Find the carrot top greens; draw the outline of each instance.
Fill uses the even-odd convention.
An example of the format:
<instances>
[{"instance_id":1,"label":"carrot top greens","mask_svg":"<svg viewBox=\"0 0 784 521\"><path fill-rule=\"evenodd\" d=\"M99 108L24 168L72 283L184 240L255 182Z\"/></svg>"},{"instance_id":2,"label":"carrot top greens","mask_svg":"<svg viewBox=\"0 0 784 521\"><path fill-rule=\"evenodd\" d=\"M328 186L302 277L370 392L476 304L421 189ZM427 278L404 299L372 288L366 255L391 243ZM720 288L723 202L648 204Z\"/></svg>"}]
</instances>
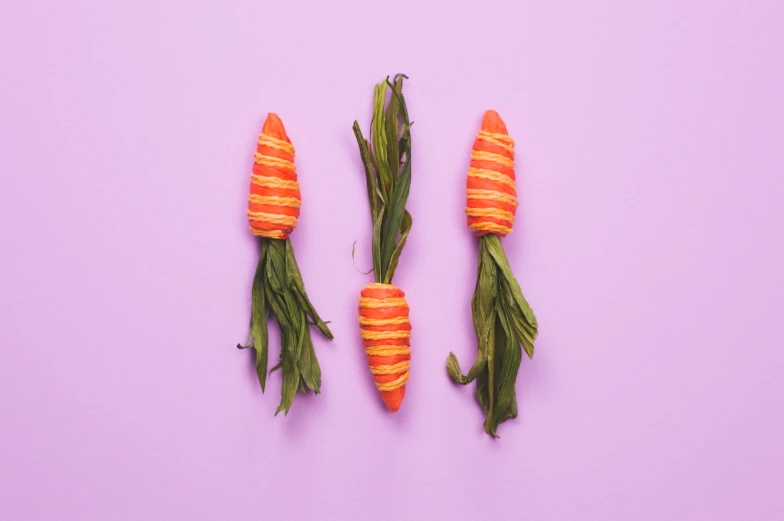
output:
<instances>
[{"instance_id":1,"label":"carrot top greens","mask_svg":"<svg viewBox=\"0 0 784 521\"><path fill-rule=\"evenodd\" d=\"M357 121L352 126L358 143L365 172L373 229L373 268L376 282L389 284L392 280L401 253L412 226L412 217L405 208L409 194L411 179L411 125L402 91L405 75L397 74L391 83L389 78L376 85L374 93L374 112L371 124L370 140L365 139ZM391 93L387 103L388 89Z\"/></svg>"}]
</instances>

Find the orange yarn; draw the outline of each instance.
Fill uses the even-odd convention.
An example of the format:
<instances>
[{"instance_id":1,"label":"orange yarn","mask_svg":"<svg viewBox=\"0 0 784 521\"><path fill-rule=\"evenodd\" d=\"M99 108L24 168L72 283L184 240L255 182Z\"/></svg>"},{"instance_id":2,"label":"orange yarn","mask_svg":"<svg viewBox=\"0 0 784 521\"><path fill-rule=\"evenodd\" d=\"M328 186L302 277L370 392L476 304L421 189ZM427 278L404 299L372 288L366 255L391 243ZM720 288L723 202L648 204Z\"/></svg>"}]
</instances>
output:
<instances>
[{"instance_id":1,"label":"orange yarn","mask_svg":"<svg viewBox=\"0 0 784 521\"><path fill-rule=\"evenodd\" d=\"M398 411L405 395L406 383L409 377L410 345L410 337L411 325L409 319L409 308L403 291L391 284L371 283L362 290L359 302L359 316L360 330L370 369L381 397L391 412Z\"/></svg>"},{"instance_id":2,"label":"orange yarn","mask_svg":"<svg viewBox=\"0 0 784 521\"><path fill-rule=\"evenodd\" d=\"M273 113L269 113L259 137L251 178L248 214L251 232L255 235L275 239L286 239L296 226L300 215L301 197L294 161L295 150L279 117Z\"/></svg>"},{"instance_id":3,"label":"orange yarn","mask_svg":"<svg viewBox=\"0 0 784 521\"><path fill-rule=\"evenodd\" d=\"M473 146L470 167L468 171L466 195L467 199L466 210L468 227L478 236L493 233L502 237L511 232L514 223L517 205L514 165L514 142L508 135L506 126L496 111L490 110L484 114L481 129L478 133Z\"/></svg>"}]
</instances>

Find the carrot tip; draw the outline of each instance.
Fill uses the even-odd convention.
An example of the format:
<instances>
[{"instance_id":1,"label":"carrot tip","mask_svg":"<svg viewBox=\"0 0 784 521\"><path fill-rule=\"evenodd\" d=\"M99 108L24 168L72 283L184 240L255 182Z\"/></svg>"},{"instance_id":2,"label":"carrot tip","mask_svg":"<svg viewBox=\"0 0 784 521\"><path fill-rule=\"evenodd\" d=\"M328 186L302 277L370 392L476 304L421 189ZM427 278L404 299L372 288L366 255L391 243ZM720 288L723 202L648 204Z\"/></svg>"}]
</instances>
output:
<instances>
[{"instance_id":1,"label":"carrot tip","mask_svg":"<svg viewBox=\"0 0 784 521\"><path fill-rule=\"evenodd\" d=\"M287 135L283 123L277 114L273 113L269 113L265 121L262 129L262 133L272 137L286 141L290 143L291 142Z\"/></svg>"},{"instance_id":2,"label":"carrot tip","mask_svg":"<svg viewBox=\"0 0 784 521\"><path fill-rule=\"evenodd\" d=\"M498 113L494 110L487 110L483 117L481 129L487 132L504 134L508 135L507 129L505 124Z\"/></svg>"},{"instance_id":3,"label":"carrot tip","mask_svg":"<svg viewBox=\"0 0 784 521\"><path fill-rule=\"evenodd\" d=\"M380 392L381 397L390 412L397 412L399 409L405 395L405 391L406 387L404 386L392 391L384 391Z\"/></svg>"}]
</instances>

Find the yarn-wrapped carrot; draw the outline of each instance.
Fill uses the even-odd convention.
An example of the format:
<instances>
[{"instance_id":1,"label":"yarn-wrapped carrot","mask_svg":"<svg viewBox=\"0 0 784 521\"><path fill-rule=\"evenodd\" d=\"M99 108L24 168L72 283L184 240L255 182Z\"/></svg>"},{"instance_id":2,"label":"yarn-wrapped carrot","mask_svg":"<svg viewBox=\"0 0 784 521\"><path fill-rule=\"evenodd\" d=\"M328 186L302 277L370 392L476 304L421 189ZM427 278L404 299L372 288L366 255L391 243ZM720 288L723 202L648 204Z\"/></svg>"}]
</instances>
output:
<instances>
[{"instance_id":1,"label":"yarn-wrapped carrot","mask_svg":"<svg viewBox=\"0 0 784 521\"><path fill-rule=\"evenodd\" d=\"M491 110L486 112L474 143L467 178L467 201L466 210L468 227L480 240L477 283L472 301L473 320L478 344L477 358L467 374L463 375L456 357L451 352L447 360L447 371L453 381L465 386L476 379L476 396L486 415L484 430L495 438L499 423L517 416L518 410L515 393L515 383L522 356L521 345L529 357L533 357L538 323L512 272L499 237L503 237L512 231L517 207L516 186L514 166L514 141L509 137L504 123L496 112Z\"/></svg>"},{"instance_id":2,"label":"yarn-wrapped carrot","mask_svg":"<svg viewBox=\"0 0 784 521\"><path fill-rule=\"evenodd\" d=\"M388 78L375 86L374 113L371 124L371 142L364 138L356 120L353 125L365 171L373 228L372 248L375 283L368 284L362 291L359 301L359 317L360 331L370 370L381 397L390 412L398 411L404 397L410 369L410 332L409 309L404 292L391 283L403 248L412 225L412 217L405 208L409 193L411 178L411 156L410 123L402 91L404 75L398 74L391 83ZM387 102L388 88L391 92Z\"/></svg>"},{"instance_id":3,"label":"yarn-wrapped carrot","mask_svg":"<svg viewBox=\"0 0 784 521\"><path fill-rule=\"evenodd\" d=\"M247 211L251 233L259 238L261 251L252 286L252 305L248 343L237 348L254 348L256 352L256 370L263 393L265 389L268 364L268 342L267 317L271 311L280 326L281 346L280 362L269 372L282 369L281 401L275 414L281 411L287 414L298 390L320 392L321 372L314 350L309 326L313 324L331 341L333 336L308 299L289 236L297 225L300 213L301 197L294 160L295 150L279 117L271 112L265 122L258 140L251 177L249 202Z\"/></svg>"}]
</instances>

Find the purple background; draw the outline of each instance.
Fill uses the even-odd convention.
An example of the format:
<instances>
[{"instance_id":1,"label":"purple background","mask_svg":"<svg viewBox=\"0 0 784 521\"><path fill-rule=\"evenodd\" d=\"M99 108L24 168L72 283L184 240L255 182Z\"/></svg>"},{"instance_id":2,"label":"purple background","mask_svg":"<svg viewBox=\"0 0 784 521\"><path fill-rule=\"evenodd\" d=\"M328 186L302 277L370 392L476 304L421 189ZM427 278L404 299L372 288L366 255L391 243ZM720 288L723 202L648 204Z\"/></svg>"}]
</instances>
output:
<instances>
[{"instance_id":1,"label":"purple background","mask_svg":"<svg viewBox=\"0 0 784 521\"><path fill-rule=\"evenodd\" d=\"M670 1L394 2L134 2L5 2L0 9L0 346L0 517L10 520L267 519L386 520L417 519L781 519L784 464L782 404L784 263L784 75L781 71L784 9L782 2ZM498 109L516 140L522 199L516 232L505 240L506 251L541 324L535 360L523 362L517 388L522 416L501 426L497 442L482 433L482 416L469 388L454 388L443 367L450 349L467 365L476 352L469 305L475 279L476 240L465 228L463 189L470 148L484 109ZM267 111L279 112L294 142L305 204L293 240L308 290L335 333L336 342L315 341L324 374L322 395L298 397L288 418L273 418L281 381L274 375L265 396L259 390L250 353L233 348L247 334L250 286L257 253L244 216L254 142ZM362 172L350 124L369 125L373 83L400 70L412 78L405 88L414 125L413 230L395 281L408 293L414 324L412 377L401 413L387 414L373 389L355 323L357 293L370 279L370 224ZM350 251L357 240L356 269Z\"/></svg>"}]
</instances>

